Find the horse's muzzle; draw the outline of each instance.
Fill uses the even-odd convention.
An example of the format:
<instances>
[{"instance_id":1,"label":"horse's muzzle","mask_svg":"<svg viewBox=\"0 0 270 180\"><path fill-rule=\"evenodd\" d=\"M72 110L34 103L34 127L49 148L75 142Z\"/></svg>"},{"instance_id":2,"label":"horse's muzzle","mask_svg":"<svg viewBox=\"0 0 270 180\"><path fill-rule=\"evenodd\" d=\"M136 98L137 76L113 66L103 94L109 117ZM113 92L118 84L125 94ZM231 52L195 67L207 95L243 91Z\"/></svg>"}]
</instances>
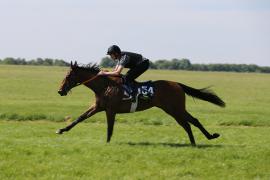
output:
<instances>
[{"instance_id":1,"label":"horse's muzzle","mask_svg":"<svg viewBox=\"0 0 270 180\"><path fill-rule=\"evenodd\" d=\"M68 94L62 90L58 90L58 93L62 96L66 96Z\"/></svg>"}]
</instances>

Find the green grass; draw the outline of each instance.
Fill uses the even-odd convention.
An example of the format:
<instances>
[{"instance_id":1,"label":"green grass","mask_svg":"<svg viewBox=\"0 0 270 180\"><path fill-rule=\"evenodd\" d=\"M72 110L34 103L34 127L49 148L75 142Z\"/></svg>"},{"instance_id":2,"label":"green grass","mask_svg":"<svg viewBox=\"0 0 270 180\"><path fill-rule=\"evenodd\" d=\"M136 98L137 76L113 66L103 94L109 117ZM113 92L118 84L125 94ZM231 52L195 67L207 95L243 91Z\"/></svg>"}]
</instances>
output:
<instances>
[{"instance_id":1,"label":"green grass","mask_svg":"<svg viewBox=\"0 0 270 180\"><path fill-rule=\"evenodd\" d=\"M197 88L213 85L212 89L228 104L225 109L217 107L207 102L187 98L187 109L194 116L212 133L217 132L221 134L220 138L210 141L206 140L197 128L193 127L194 135L199 148L190 148L188 137L182 128L178 126L174 120L158 108L153 108L147 111L131 114L125 114L117 115L117 121L114 135L110 144L106 144L106 126L104 113L97 114L68 133L61 136L54 134L55 130L64 126L69 122L64 122L65 117L70 116L74 119L80 115L94 100L93 92L82 86L76 88L66 97L58 96L57 91L59 86L66 73L67 68L59 67L13 66L0 65L0 179L180 179L270 179L270 148L269 144L270 116L269 104L270 100L270 74L173 71L164 71L152 70L143 75L140 80L155 80L162 79L176 81Z\"/></svg>"},{"instance_id":2,"label":"green grass","mask_svg":"<svg viewBox=\"0 0 270 180\"><path fill-rule=\"evenodd\" d=\"M196 88L201 88L213 85L212 89L227 103L227 107L224 109L217 107L207 102L187 98L187 109L204 124L215 125L237 125L260 126L270 126L270 111L269 107L270 97L270 74L242 73L199 72L179 71L165 71L151 70L142 76L141 81L149 79L155 80L162 79L170 80L180 82ZM62 97L57 94L59 86L67 71L67 68L59 67L12 66L8 66L0 65L0 91L1 95L0 102L0 119L9 120L40 120L63 121L66 116L70 116L74 119L87 109L90 104L94 101L94 94L84 86L80 86L71 91L73 92L66 97ZM175 121L160 110L155 107L147 111L136 113L136 116L128 114L119 116L117 121L126 123L159 124L175 124ZM104 121L104 113L99 113L86 122ZM151 114L151 116L146 115Z\"/></svg>"},{"instance_id":3,"label":"green grass","mask_svg":"<svg viewBox=\"0 0 270 180\"><path fill-rule=\"evenodd\" d=\"M105 144L106 136L106 127L104 123L83 123L79 125L71 131L60 136L53 133L56 129L65 125L64 123L46 122L5 122L0 122L0 144L1 148L0 159L0 179L119 179L195 179L270 179L270 174L269 127L229 127L211 126L207 128L214 132L219 132L223 135L219 139L210 141L206 140L197 130L194 131L198 144L198 148L189 147L189 142L183 130L177 126L129 125L121 123L116 125L113 138L110 144Z\"/></svg>"}]
</instances>

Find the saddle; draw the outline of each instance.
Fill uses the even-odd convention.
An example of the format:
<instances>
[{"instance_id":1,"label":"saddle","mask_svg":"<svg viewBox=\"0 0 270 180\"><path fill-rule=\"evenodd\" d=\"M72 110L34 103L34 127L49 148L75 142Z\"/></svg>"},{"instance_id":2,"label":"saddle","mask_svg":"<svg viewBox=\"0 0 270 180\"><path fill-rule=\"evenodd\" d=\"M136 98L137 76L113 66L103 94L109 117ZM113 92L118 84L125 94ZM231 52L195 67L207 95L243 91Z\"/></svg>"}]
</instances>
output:
<instances>
[{"instance_id":1,"label":"saddle","mask_svg":"<svg viewBox=\"0 0 270 180\"><path fill-rule=\"evenodd\" d=\"M132 98L132 95L134 95L139 99L150 100L154 95L154 86L152 81L141 82L137 82L135 81L131 83L124 83L122 86L124 93L123 101L124 100L128 100Z\"/></svg>"}]
</instances>

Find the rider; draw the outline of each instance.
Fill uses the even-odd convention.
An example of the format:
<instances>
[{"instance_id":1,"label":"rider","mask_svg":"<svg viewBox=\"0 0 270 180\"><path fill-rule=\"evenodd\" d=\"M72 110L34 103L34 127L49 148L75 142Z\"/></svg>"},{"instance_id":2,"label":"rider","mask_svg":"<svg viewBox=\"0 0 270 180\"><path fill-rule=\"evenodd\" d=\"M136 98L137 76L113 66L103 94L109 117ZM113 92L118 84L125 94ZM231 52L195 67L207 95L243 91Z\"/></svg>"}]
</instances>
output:
<instances>
[{"instance_id":1,"label":"rider","mask_svg":"<svg viewBox=\"0 0 270 180\"><path fill-rule=\"evenodd\" d=\"M110 55L111 59L115 61L117 61L117 63L113 71L110 72L100 71L99 75L107 75L116 76L120 75L124 67L125 68L129 68L129 71L123 77L123 83L127 84L131 86L134 86L134 80L146 71L149 67L149 60L145 58L140 54L129 52L121 51L121 50L117 45L113 45L108 48L107 55ZM132 96L132 101L136 100L135 99L136 91L133 90L131 94Z\"/></svg>"}]
</instances>

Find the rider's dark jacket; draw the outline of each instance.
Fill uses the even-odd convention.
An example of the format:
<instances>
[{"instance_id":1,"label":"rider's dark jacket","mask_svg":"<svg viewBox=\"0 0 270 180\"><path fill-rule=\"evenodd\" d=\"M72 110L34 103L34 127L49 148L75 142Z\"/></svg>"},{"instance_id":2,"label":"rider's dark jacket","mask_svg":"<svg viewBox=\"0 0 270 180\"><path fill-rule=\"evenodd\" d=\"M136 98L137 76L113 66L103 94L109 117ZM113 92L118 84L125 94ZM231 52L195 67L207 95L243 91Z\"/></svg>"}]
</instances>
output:
<instances>
[{"instance_id":1,"label":"rider's dark jacket","mask_svg":"<svg viewBox=\"0 0 270 180\"><path fill-rule=\"evenodd\" d=\"M117 63L117 65L120 65L126 68L130 68L130 69L134 68L145 59L141 54L134 53L130 52L121 52L121 56Z\"/></svg>"},{"instance_id":2,"label":"rider's dark jacket","mask_svg":"<svg viewBox=\"0 0 270 180\"><path fill-rule=\"evenodd\" d=\"M130 69L126 74L124 77L125 81L128 82L132 82L149 68L149 60L145 58L140 54L129 52L124 52L121 52L121 56L117 63L117 65L120 65L126 68L128 68Z\"/></svg>"}]
</instances>

